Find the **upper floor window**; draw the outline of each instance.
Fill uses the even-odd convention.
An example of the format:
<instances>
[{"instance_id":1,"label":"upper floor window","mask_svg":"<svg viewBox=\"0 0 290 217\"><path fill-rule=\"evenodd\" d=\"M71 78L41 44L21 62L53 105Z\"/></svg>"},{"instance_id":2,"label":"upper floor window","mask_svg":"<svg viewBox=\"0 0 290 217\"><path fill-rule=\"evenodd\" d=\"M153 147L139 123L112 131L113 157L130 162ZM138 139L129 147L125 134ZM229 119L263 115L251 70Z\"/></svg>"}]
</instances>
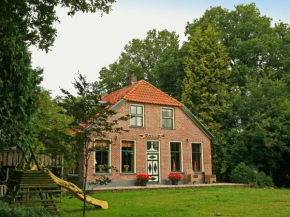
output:
<instances>
[{"instance_id":1,"label":"upper floor window","mask_svg":"<svg viewBox=\"0 0 290 217\"><path fill-rule=\"evenodd\" d=\"M131 105L130 108L130 126L137 127L142 127L144 126L143 119L144 117L143 106L139 105Z\"/></svg>"},{"instance_id":2,"label":"upper floor window","mask_svg":"<svg viewBox=\"0 0 290 217\"><path fill-rule=\"evenodd\" d=\"M162 108L162 128L170 128L172 129L174 125L173 122L174 114L172 113L174 113L172 108Z\"/></svg>"}]
</instances>

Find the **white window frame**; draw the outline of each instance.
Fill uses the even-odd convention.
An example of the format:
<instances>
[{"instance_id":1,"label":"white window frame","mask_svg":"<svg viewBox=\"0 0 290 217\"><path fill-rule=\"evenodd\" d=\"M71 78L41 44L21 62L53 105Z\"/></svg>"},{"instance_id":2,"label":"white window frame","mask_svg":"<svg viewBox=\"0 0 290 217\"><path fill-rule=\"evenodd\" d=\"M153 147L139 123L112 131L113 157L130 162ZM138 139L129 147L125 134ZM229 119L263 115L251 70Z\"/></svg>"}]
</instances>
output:
<instances>
[{"instance_id":1,"label":"white window frame","mask_svg":"<svg viewBox=\"0 0 290 217\"><path fill-rule=\"evenodd\" d=\"M135 175L136 173L136 154L137 156L136 149L136 140L128 139L121 139L120 142L120 162L119 160L120 164L119 163L120 167L120 174L133 175L131 174ZM130 172L122 172L122 142L125 141L133 142L134 146L134 165L133 172L129 173Z\"/></svg>"},{"instance_id":2,"label":"white window frame","mask_svg":"<svg viewBox=\"0 0 290 217\"><path fill-rule=\"evenodd\" d=\"M170 107L161 107L161 128L164 129L175 129L175 120L174 122L175 117L174 119L175 115L174 108ZM162 110L164 109L168 109L172 110L172 115L173 113L172 120L172 128L168 127L163 127L162 122L163 124L163 119ZM169 119L168 117L167 119Z\"/></svg>"},{"instance_id":3,"label":"white window frame","mask_svg":"<svg viewBox=\"0 0 290 217\"><path fill-rule=\"evenodd\" d=\"M173 173L183 173L183 145L182 141L169 141L169 171ZM181 165L179 166L181 167L180 170L181 171L171 171L171 143L180 143L181 147L180 162Z\"/></svg>"},{"instance_id":4,"label":"white window frame","mask_svg":"<svg viewBox=\"0 0 290 217\"><path fill-rule=\"evenodd\" d=\"M108 141L109 150L107 151L109 151L108 156L108 166L111 166L111 139L107 139L108 138L104 139L101 140L105 141ZM103 174L102 172L98 172L96 173L96 167L95 169L96 161L95 157L96 155L96 151L94 151L94 165L93 170L94 168L94 174ZM99 139L95 139L94 142L94 144L93 144L95 148L95 143L98 141L102 141ZM106 174L111 174L111 169L109 169L108 172L104 173L106 172L103 173Z\"/></svg>"},{"instance_id":5,"label":"white window frame","mask_svg":"<svg viewBox=\"0 0 290 217\"><path fill-rule=\"evenodd\" d=\"M145 109L144 105L140 104L130 104L129 109L130 118L129 122L129 126L132 127L143 128L145 127L145 123L144 119L145 121L144 115L145 117ZM132 118L131 111L131 106L137 106L142 107L143 114L142 117L142 126L139 126L131 125L131 116ZM142 115L134 115L133 113L133 116L139 116L139 117Z\"/></svg>"},{"instance_id":6,"label":"white window frame","mask_svg":"<svg viewBox=\"0 0 290 217\"><path fill-rule=\"evenodd\" d=\"M190 143L191 145L191 168L192 166L192 159L193 161L192 156L192 144L200 144L201 145L200 149L201 147L201 171L196 171L196 173L203 172L204 172L204 162L203 157L204 159L203 155L204 151L203 153L203 143L201 142L192 142ZM192 169L194 172L193 168Z\"/></svg>"}]
</instances>

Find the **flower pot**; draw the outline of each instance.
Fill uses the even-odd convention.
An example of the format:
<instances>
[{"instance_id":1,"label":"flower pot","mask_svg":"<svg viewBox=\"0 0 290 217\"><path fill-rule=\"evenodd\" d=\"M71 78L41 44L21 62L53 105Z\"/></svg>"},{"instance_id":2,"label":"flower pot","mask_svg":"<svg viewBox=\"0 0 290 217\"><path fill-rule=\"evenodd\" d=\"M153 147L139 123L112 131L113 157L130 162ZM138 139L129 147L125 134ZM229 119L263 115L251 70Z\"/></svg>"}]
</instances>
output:
<instances>
[{"instance_id":1,"label":"flower pot","mask_svg":"<svg viewBox=\"0 0 290 217\"><path fill-rule=\"evenodd\" d=\"M100 172L104 171L103 170L100 166L99 171Z\"/></svg>"},{"instance_id":2,"label":"flower pot","mask_svg":"<svg viewBox=\"0 0 290 217\"><path fill-rule=\"evenodd\" d=\"M139 186L147 186L147 181L141 181L140 183L139 181Z\"/></svg>"},{"instance_id":3,"label":"flower pot","mask_svg":"<svg viewBox=\"0 0 290 217\"><path fill-rule=\"evenodd\" d=\"M178 181L177 180L173 180L172 183L172 185L178 185Z\"/></svg>"}]
</instances>

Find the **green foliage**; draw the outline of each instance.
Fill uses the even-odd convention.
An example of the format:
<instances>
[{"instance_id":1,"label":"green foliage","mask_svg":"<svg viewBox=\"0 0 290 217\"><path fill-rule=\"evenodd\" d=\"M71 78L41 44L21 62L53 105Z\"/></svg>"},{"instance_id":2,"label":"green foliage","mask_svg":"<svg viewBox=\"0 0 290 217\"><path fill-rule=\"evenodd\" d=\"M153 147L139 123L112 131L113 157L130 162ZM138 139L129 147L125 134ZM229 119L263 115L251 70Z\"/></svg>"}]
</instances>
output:
<instances>
[{"instance_id":1,"label":"green foliage","mask_svg":"<svg viewBox=\"0 0 290 217\"><path fill-rule=\"evenodd\" d=\"M64 109L57 104L56 100L53 100L50 95L50 92L46 90L42 90L38 95L37 110L33 116L33 131L35 139L33 144L39 149L44 149L48 153L53 155L64 154L65 159L71 159L73 137L70 132L70 128L69 124L73 121L72 117L67 116L64 112Z\"/></svg>"},{"instance_id":2,"label":"green foliage","mask_svg":"<svg viewBox=\"0 0 290 217\"><path fill-rule=\"evenodd\" d=\"M158 32L155 29L148 32L147 36L144 40L134 39L127 44L117 61L109 65L109 68L103 67L100 71L100 86L104 92L105 91L109 93L126 86L127 77L132 74L136 75L138 80L144 79L161 89L170 95L181 95L176 91L177 84L183 76L182 69L182 60L179 56L179 44L178 36L173 32L165 30Z\"/></svg>"},{"instance_id":3,"label":"green foliage","mask_svg":"<svg viewBox=\"0 0 290 217\"><path fill-rule=\"evenodd\" d=\"M0 81L0 141L1 147L9 147L17 145L25 145L32 142L33 137L31 134L32 125L31 118L34 113L37 109L37 95L40 90L39 85L42 79L41 77L42 71L41 69L33 70L31 66L31 55L21 37L17 36L10 38L9 41L5 41L5 38L1 38L1 32L0 34L0 74L1 72Z\"/></svg>"},{"instance_id":4,"label":"green foliage","mask_svg":"<svg viewBox=\"0 0 290 217\"><path fill-rule=\"evenodd\" d=\"M42 207L32 207L26 208L28 207L11 208L8 203L4 202L1 199L0 202L0 217L40 217L38 216L46 217L54 217L58 216L54 214L49 212Z\"/></svg>"},{"instance_id":5,"label":"green foliage","mask_svg":"<svg viewBox=\"0 0 290 217\"><path fill-rule=\"evenodd\" d=\"M273 170L279 167L279 165L284 159L282 158L283 154L289 152L289 144L290 138L289 134L290 118L290 96L286 84L280 81L273 81L265 77L258 82L254 81L249 83L246 87L249 93L245 95L238 95L234 100L234 102L237 107L237 117L240 122L236 135L232 149L236 154L233 155L233 160L238 161L243 159L249 163L252 162L271 175L273 175Z\"/></svg>"},{"instance_id":6,"label":"green foliage","mask_svg":"<svg viewBox=\"0 0 290 217\"><path fill-rule=\"evenodd\" d=\"M230 67L231 73L226 84L230 95L230 99L223 108L224 114L217 119L218 111L208 112L209 116L216 120L218 128L217 132L211 131L218 139L213 144L213 160L214 172L224 180L229 181L230 171L240 162L245 162L249 165L254 164L271 176L275 182L289 186L288 175L290 171L285 162L289 162L290 139L288 134L289 128L289 102L290 80L289 72L290 66L289 56L290 52L290 36L289 25L282 22L271 24L272 19L266 16L262 16L257 6L253 3L248 5L237 5L234 10L228 10L221 7L212 7L204 13L202 17L186 25L186 32L191 38L200 31L205 32L210 24L218 34L219 42L224 48L230 60ZM187 105L193 104L192 108L193 112L197 104L195 99L188 99ZM207 87L204 83L200 88L200 95L208 92ZM188 83L189 88L194 88L195 83ZM206 102L202 102L204 107L208 106ZM185 43L184 50L189 45ZM205 125L210 120L205 120Z\"/></svg>"},{"instance_id":7,"label":"green foliage","mask_svg":"<svg viewBox=\"0 0 290 217\"><path fill-rule=\"evenodd\" d=\"M197 28L194 34L189 37L189 42L187 46L188 50L188 55L185 59L185 68L186 76L183 82L182 102L199 118L201 122L205 124L213 134L216 134L220 127L224 113L224 109L227 105L230 97L227 88L227 82L230 75L229 64L229 59L224 47L219 43L220 39L216 31L209 25L208 28L203 32L201 28Z\"/></svg>"},{"instance_id":8,"label":"green foliage","mask_svg":"<svg viewBox=\"0 0 290 217\"><path fill-rule=\"evenodd\" d=\"M60 6L68 9L68 15L73 16L76 12L80 11L84 13L100 11L108 14L111 8L111 4L115 2L115 0L96 0L88 1L90 0L79 1L57 0L33 1L35 0L19 1L4 1L6 0L0 2L0 15L1 13L0 24L1 27L0 36L4 41L10 40L12 35L21 34L25 43L37 45L41 49L48 51L49 47L51 47L57 35L57 31L54 24L56 22L60 22L56 13L56 7Z\"/></svg>"},{"instance_id":9,"label":"green foliage","mask_svg":"<svg viewBox=\"0 0 290 217\"><path fill-rule=\"evenodd\" d=\"M232 183L242 183L246 184L253 183L255 179L255 174L251 169L251 168L247 166L243 161L242 163L238 164L231 172L230 179Z\"/></svg>"},{"instance_id":10,"label":"green foliage","mask_svg":"<svg viewBox=\"0 0 290 217\"><path fill-rule=\"evenodd\" d=\"M258 173L257 176L257 182L258 186L263 188L268 187L274 187L274 185L273 181L271 177L266 175L263 171L262 171Z\"/></svg>"}]
</instances>

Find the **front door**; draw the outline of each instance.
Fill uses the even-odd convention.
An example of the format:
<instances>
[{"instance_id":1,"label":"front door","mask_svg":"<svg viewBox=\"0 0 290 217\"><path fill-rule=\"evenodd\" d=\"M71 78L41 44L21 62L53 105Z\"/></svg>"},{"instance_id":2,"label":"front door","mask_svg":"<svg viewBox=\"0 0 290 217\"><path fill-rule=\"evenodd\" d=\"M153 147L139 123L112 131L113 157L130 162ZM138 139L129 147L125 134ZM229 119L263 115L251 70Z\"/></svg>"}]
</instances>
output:
<instances>
[{"instance_id":1,"label":"front door","mask_svg":"<svg viewBox=\"0 0 290 217\"><path fill-rule=\"evenodd\" d=\"M147 141L147 174L151 176L153 180L149 180L150 183L159 183L159 173L160 175L159 168L159 141Z\"/></svg>"}]
</instances>

